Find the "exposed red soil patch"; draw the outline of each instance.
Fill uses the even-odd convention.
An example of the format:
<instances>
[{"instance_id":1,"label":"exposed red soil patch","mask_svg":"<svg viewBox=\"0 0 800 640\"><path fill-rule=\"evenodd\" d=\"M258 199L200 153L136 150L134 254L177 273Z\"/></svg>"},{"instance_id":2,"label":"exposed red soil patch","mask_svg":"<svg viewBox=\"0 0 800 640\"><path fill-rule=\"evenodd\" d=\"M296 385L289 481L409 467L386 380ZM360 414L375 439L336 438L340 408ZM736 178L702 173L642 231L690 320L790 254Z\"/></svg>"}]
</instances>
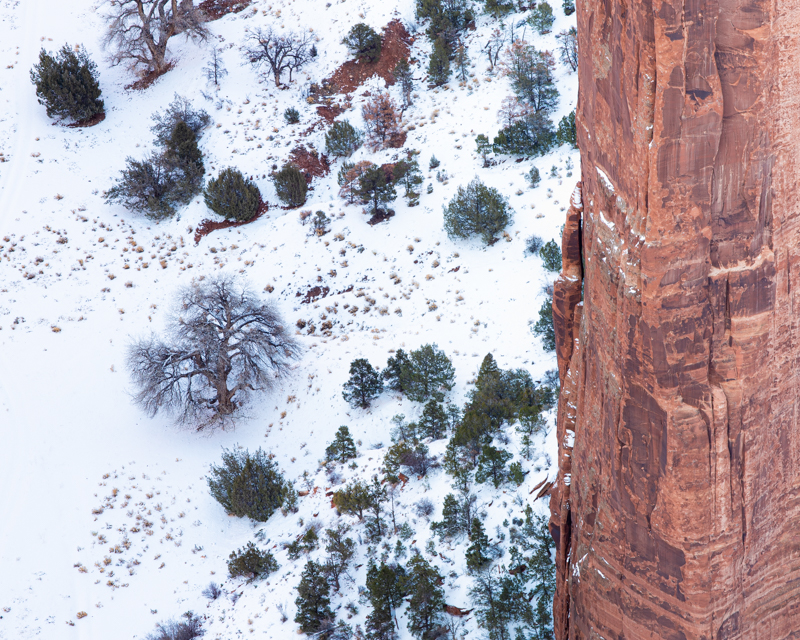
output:
<instances>
[{"instance_id":1,"label":"exposed red soil patch","mask_svg":"<svg viewBox=\"0 0 800 640\"><path fill-rule=\"evenodd\" d=\"M251 0L205 0L198 5L206 16L208 21L214 21L230 13L237 13L245 9L251 4Z\"/></svg>"},{"instance_id":2,"label":"exposed red soil patch","mask_svg":"<svg viewBox=\"0 0 800 640\"><path fill-rule=\"evenodd\" d=\"M105 112L101 112L89 117L79 121L66 125L67 127L74 128L82 128L91 127L105 120L106 116Z\"/></svg>"},{"instance_id":3,"label":"exposed red soil patch","mask_svg":"<svg viewBox=\"0 0 800 640\"><path fill-rule=\"evenodd\" d=\"M382 34L382 46L380 58L372 64L353 60L346 62L338 68L330 78L323 81L323 86L335 93L349 93L355 90L369 78L376 74L389 85L393 85L395 81L391 71L401 59L409 57L410 49L413 39L399 20L395 19L384 28Z\"/></svg>"},{"instance_id":4,"label":"exposed red soil patch","mask_svg":"<svg viewBox=\"0 0 800 640\"><path fill-rule=\"evenodd\" d=\"M317 112L328 124L332 124L337 116L344 113L345 109L341 106L337 104L332 104L330 105L321 105L316 107Z\"/></svg>"},{"instance_id":5,"label":"exposed red soil patch","mask_svg":"<svg viewBox=\"0 0 800 640\"><path fill-rule=\"evenodd\" d=\"M216 230L241 226L251 223L259 219L265 213L269 210L269 203L262 201L255 216L249 220L245 221L227 220L218 221L207 219L201 222L195 231L194 238L195 244L198 244L201 239L205 236Z\"/></svg>"},{"instance_id":6,"label":"exposed red soil patch","mask_svg":"<svg viewBox=\"0 0 800 640\"><path fill-rule=\"evenodd\" d=\"M149 87L160 77L169 71L174 67L174 63L171 62L166 64L162 71L158 72L154 70L146 74L138 80L130 84L125 86L125 90L143 90Z\"/></svg>"},{"instance_id":7,"label":"exposed red soil patch","mask_svg":"<svg viewBox=\"0 0 800 640\"><path fill-rule=\"evenodd\" d=\"M304 145L300 145L291 151L289 157L289 162L295 165L304 175L309 185L314 177L322 177L326 175L330 172L330 164L325 154L320 154L313 148L310 149Z\"/></svg>"}]
</instances>

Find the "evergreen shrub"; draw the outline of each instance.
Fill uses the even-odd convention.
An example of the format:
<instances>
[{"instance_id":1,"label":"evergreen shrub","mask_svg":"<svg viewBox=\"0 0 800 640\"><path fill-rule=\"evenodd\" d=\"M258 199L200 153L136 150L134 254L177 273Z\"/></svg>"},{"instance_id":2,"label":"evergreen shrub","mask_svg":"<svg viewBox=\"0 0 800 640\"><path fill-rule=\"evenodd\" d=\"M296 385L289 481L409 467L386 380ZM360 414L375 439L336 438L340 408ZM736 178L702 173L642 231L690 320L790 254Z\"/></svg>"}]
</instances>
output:
<instances>
[{"instance_id":1,"label":"evergreen shrub","mask_svg":"<svg viewBox=\"0 0 800 640\"><path fill-rule=\"evenodd\" d=\"M56 116L81 121L103 112L104 106L99 85L96 65L90 58L82 45L73 50L66 43L54 56L43 49L40 52L38 64L34 65L30 73L31 80L35 86L39 103L45 106L48 117Z\"/></svg>"},{"instance_id":2,"label":"evergreen shrub","mask_svg":"<svg viewBox=\"0 0 800 640\"><path fill-rule=\"evenodd\" d=\"M272 175L272 179L279 199L284 202L287 206L294 208L301 206L305 203L308 187L305 177L301 171L295 166L291 164L285 164L283 168Z\"/></svg>"},{"instance_id":3,"label":"evergreen shrub","mask_svg":"<svg viewBox=\"0 0 800 640\"><path fill-rule=\"evenodd\" d=\"M211 210L227 219L242 221L250 220L257 214L261 200L259 189L253 181L247 179L238 169L229 167L219 172L218 176L209 181L204 192L204 199L206 204Z\"/></svg>"}]
</instances>

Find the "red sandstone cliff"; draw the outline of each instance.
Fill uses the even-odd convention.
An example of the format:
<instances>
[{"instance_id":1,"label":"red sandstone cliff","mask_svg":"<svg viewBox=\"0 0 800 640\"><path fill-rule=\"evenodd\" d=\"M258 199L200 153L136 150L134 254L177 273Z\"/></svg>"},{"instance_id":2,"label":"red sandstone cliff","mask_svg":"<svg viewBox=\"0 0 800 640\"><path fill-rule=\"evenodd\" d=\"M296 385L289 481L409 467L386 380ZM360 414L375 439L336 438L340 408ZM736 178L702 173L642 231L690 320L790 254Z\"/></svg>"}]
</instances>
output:
<instances>
[{"instance_id":1,"label":"red sandstone cliff","mask_svg":"<svg viewBox=\"0 0 800 640\"><path fill-rule=\"evenodd\" d=\"M800 166L800 0L578 0L580 90L577 119L582 161L582 189L574 195L563 237L564 268L553 295L562 391L559 408L560 471L551 499L551 528L557 543L558 584L554 615L557 639L773 640L800 637L800 296L800 192L795 184Z\"/></svg>"}]
</instances>

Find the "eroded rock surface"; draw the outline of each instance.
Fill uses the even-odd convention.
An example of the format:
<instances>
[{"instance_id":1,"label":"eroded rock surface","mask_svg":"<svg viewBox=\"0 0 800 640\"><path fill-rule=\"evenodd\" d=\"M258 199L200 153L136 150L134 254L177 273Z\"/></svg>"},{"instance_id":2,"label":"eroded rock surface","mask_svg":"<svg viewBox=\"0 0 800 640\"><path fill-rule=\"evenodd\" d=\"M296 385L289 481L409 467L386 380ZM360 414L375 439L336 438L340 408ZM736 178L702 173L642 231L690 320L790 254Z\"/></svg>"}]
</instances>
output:
<instances>
[{"instance_id":1,"label":"eroded rock surface","mask_svg":"<svg viewBox=\"0 0 800 640\"><path fill-rule=\"evenodd\" d=\"M565 227L563 271L553 294L562 392L559 405L560 471L551 499L551 529L557 542L558 584L554 615L557 639L698 639L711 640L800 638L800 339L798 285L800 258L800 166L800 0L578 0L580 90L577 125L582 157L582 183L573 200Z\"/></svg>"}]
</instances>

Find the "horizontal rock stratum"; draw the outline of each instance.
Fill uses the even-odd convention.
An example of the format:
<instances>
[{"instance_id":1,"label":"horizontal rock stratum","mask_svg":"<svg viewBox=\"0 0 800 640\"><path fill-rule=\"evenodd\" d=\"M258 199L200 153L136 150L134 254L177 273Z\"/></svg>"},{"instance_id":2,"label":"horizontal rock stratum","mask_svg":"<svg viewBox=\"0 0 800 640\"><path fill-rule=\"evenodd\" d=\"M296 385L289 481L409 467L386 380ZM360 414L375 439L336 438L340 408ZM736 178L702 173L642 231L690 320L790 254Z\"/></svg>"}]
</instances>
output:
<instances>
[{"instance_id":1,"label":"horizontal rock stratum","mask_svg":"<svg viewBox=\"0 0 800 640\"><path fill-rule=\"evenodd\" d=\"M582 181L573 198L564 230L562 274L555 286L553 306L562 390L558 414L559 476L551 498L551 529L557 542L558 581L554 619L557 639L772 640L800 637L800 243L800 0L577 0L580 77L577 129L582 161Z\"/></svg>"}]
</instances>

